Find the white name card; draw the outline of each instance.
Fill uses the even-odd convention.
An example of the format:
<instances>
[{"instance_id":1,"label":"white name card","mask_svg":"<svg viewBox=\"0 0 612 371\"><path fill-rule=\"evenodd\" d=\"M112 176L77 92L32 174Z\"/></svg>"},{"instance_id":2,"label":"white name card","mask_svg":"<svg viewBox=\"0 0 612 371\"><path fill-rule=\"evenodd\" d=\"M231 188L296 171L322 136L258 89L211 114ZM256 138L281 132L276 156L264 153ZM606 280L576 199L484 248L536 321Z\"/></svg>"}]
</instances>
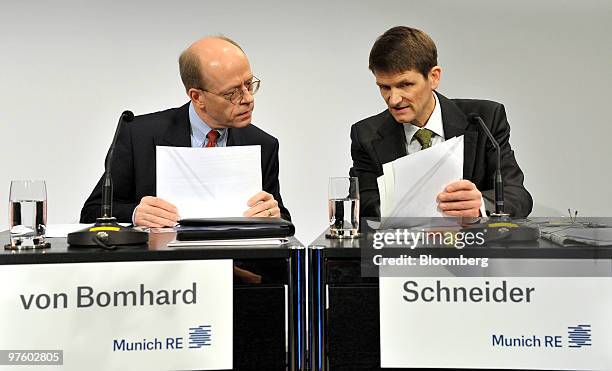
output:
<instances>
[{"instance_id":1,"label":"white name card","mask_svg":"<svg viewBox=\"0 0 612 371\"><path fill-rule=\"evenodd\" d=\"M381 367L448 368L553 369L563 370L612 369L612 278L530 277L467 277L414 278L380 277L380 290Z\"/></svg>"},{"instance_id":2,"label":"white name card","mask_svg":"<svg viewBox=\"0 0 612 371\"><path fill-rule=\"evenodd\" d=\"M63 370L109 370L232 369L233 265L232 260L203 260L197 261L124 262L59 264L6 265L0 266L0 305L2 317L0 321L0 350L63 350ZM16 369L10 365L0 366L1 370ZM34 360L38 357L22 356L21 360Z\"/></svg>"}]
</instances>

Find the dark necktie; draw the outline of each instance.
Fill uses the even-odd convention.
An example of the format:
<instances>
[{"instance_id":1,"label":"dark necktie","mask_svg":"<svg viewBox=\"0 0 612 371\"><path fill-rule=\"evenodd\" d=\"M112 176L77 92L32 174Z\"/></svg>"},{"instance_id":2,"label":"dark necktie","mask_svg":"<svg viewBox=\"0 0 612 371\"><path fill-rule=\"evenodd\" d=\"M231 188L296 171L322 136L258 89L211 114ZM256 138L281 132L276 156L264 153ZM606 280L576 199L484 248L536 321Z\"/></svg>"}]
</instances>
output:
<instances>
[{"instance_id":1,"label":"dark necktie","mask_svg":"<svg viewBox=\"0 0 612 371\"><path fill-rule=\"evenodd\" d=\"M206 137L208 140L208 141L204 147L216 147L217 145L217 139L219 138L220 134L219 132L215 130L210 130L206 136Z\"/></svg>"},{"instance_id":2,"label":"dark necktie","mask_svg":"<svg viewBox=\"0 0 612 371\"><path fill-rule=\"evenodd\" d=\"M414 136L421 145L422 149L426 149L430 147L431 147L431 141L432 137L434 134L431 130L423 128L420 128L414 135Z\"/></svg>"}]
</instances>

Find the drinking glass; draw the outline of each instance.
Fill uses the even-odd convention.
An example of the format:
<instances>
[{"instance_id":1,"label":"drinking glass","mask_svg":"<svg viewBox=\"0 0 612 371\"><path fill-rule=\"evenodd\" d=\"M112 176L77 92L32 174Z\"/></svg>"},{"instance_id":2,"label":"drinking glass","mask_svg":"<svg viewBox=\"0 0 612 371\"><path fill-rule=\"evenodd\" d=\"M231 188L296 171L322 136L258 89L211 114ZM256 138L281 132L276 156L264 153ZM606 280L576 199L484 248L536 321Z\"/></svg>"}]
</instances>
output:
<instances>
[{"instance_id":1,"label":"drinking glass","mask_svg":"<svg viewBox=\"0 0 612 371\"><path fill-rule=\"evenodd\" d=\"M45 182L40 180L13 180L10 185L9 200L9 212L10 244L5 246L8 249L28 249L49 247L45 242L45 238L47 214L47 199Z\"/></svg>"},{"instance_id":2,"label":"drinking glass","mask_svg":"<svg viewBox=\"0 0 612 371\"><path fill-rule=\"evenodd\" d=\"M333 238L352 238L358 236L359 224L359 194L358 179L355 177L333 177L329 179L329 201L328 205L329 215L329 225L330 231L329 236Z\"/></svg>"}]
</instances>

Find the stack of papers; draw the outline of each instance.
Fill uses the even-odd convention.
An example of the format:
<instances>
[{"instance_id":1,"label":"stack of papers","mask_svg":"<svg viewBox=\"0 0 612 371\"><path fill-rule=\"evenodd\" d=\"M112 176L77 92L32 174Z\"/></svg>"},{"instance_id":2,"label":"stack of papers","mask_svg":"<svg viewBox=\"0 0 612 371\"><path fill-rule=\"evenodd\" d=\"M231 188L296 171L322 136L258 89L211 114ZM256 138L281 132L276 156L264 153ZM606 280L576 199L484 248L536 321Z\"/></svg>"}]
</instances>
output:
<instances>
[{"instance_id":1,"label":"stack of papers","mask_svg":"<svg viewBox=\"0 0 612 371\"><path fill-rule=\"evenodd\" d=\"M260 145L255 146L237 146L204 148L170 147L158 146L156 152L156 167L157 196L175 205L181 218L206 218L242 216L248 208L247 201L262 189L261 160L261 154Z\"/></svg>"},{"instance_id":2,"label":"stack of papers","mask_svg":"<svg viewBox=\"0 0 612 371\"><path fill-rule=\"evenodd\" d=\"M444 217L443 213L438 210L436 197L449 183L462 179L463 173L464 138L460 136L449 139L440 144L407 156L402 157L392 162L383 165L383 175L377 179L378 183L381 205L381 217L386 218L429 217Z\"/></svg>"}]
</instances>

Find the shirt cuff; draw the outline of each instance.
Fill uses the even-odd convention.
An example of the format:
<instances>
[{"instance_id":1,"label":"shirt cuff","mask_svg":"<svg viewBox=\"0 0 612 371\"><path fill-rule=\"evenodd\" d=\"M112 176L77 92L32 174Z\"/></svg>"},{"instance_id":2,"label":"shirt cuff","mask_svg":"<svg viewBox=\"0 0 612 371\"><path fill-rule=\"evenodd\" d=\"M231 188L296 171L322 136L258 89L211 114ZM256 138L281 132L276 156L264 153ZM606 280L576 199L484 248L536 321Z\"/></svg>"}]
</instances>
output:
<instances>
[{"instance_id":1,"label":"shirt cuff","mask_svg":"<svg viewBox=\"0 0 612 371\"><path fill-rule=\"evenodd\" d=\"M136 226L135 220L135 216L136 208L139 206L136 206L133 211L131 219L132 223L132 225Z\"/></svg>"},{"instance_id":2,"label":"shirt cuff","mask_svg":"<svg viewBox=\"0 0 612 371\"><path fill-rule=\"evenodd\" d=\"M481 195L481 204L480 211L481 217L487 217L486 209L485 204L484 198Z\"/></svg>"}]
</instances>

